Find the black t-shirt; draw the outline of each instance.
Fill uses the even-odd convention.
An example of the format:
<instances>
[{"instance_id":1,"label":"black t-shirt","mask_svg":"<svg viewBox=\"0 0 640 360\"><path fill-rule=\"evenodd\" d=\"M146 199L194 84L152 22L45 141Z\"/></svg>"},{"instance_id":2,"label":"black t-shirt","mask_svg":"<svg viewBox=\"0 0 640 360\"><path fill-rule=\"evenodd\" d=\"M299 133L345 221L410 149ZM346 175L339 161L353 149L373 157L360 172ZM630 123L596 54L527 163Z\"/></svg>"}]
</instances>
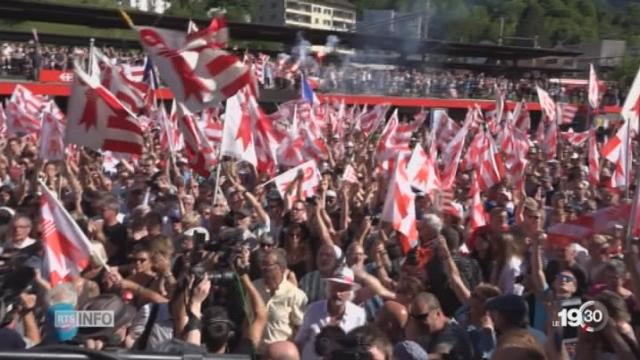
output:
<instances>
[{"instance_id":1,"label":"black t-shirt","mask_svg":"<svg viewBox=\"0 0 640 360\"><path fill-rule=\"evenodd\" d=\"M448 355L444 358L454 360L465 360L473 358L473 352L470 339L467 333L456 321L452 319L448 323L443 330L429 336L426 340L426 349L428 353L437 353L438 348L444 346L448 347L450 349Z\"/></svg>"},{"instance_id":2,"label":"black t-shirt","mask_svg":"<svg viewBox=\"0 0 640 360\"><path fill-rule=\"evenodd\" d=\"M228 353L230 354L234 354L249 355L253 360L255 357L255 348L252 342L248 339L244 337L242 337Z\"/></svg>"},{"instance_id":3,"label":"black t-shirt","mask_svg":"<svg viewBox=\"0 0 640 360\"><path fill-rule=\"evenodd\" d=\"M439 299L443 311L446 316L452 316L459 309L462 304L457 297L450 284L448 276L445 272L445 265L438 254L427 264L427 271L429 290ZM456 255L452 255L453 259L460 271L461 277L468 289L474 289L481 281L481 272L480 267L475 259L466 258Z\"/></svg>"},{"instance_id":4,"label":"black t-shirt","mask_svg":"<svg viewBox=\"0 0 640 360\"><path fill-rule=\"evenodd\" d=\"M119 265L126 264L127 262L128 251L127 246L127 231L126 226L120 223L117 223L113 225L103 225L103 231L108 241L116 247L116 251L109 259L109 263L115 265Z\"/></svg>"}]
</instances>

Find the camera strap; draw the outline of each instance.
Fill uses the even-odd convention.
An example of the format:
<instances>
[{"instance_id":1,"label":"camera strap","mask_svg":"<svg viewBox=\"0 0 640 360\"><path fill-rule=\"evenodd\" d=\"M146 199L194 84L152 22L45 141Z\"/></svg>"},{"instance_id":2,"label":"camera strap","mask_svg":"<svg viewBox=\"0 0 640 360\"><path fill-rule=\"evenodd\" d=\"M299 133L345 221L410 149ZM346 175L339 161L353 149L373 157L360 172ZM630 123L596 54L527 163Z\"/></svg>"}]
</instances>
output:
<instances>
[{"instance_id":1,"label":"camera strap","mask_svg":"<svg viewBox=\"0 0 640 360\"><path fill-rule=\"evenodd\" d=\"M152 329L157 317L159 309L159 304L153 303L151 307L150 314L148 320L145 325L144 331L138 339L135 347L139 350L146 350L148 340Z\"/></svg>"}]
</instances>

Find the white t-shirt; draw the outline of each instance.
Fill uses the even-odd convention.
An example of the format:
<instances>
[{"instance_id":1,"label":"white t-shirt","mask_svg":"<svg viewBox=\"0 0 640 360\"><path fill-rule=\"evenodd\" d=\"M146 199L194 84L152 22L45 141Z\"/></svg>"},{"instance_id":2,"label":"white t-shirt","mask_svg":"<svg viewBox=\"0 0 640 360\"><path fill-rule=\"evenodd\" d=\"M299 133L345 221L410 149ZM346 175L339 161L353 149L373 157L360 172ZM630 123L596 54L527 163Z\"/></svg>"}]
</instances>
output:
<instances>
[{"instance_id":1,"label":"white t-shirt","mask_svg":"<svg viewBox=\"0 0 640 360\"><path fill-rule=\"evenodd\" d=\"M295 343L303 345L302 355L301 359L310 360L319 359L315 352L314 345L315 339L322 329L329 325L330 317L327 306L327 300L321 300L315 302L308 306L304 316L303 322L295 338ZM346 333L360 326L365 325L366 321L366 315L365 311L362 307L358 306L351 302L347 302L345 312L338 326Z\"/></svg>"}]
</instances>

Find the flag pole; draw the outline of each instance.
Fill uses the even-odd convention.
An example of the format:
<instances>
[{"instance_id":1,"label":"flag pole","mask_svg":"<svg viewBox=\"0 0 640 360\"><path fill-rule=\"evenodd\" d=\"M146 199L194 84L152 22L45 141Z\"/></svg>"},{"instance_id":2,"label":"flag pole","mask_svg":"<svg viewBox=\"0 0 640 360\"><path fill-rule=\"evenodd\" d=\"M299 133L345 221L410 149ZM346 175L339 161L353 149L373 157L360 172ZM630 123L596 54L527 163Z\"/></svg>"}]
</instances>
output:
<instances>
[{"instance_id":1,"label":"flag pole","mask_svg":"<svg viewBox=\"0 0 640 360\"><path fill-rule=\"evenodd\" d=\"M632 222L637 218L638 207L637 200L634 200L631 206L632 206L630 214L630 217L628 221L625 240L624 249L628 250L631 246L631 242L633 235L633 226ZM640 176L636 176L635 183L636 187L635 188L636 198L639 196L638 192L640 189ZM629 185L627 188L627 193L629 193Z\"/></svg>"},{"instance_id":2,"label":"flag pole","mask_svg":"<svg viewBox=\"0 0 640 360\"><path fill-rule=\"evenodd\" d=\"M88 66L87 73L92 77L96 74L93 74L93 64L94 58L93 60L95 39L94 38L90 38L89 43L90 41L89 53Z\"/></svg>"},{"instance_id":3,"label":"flag pole","mask_svg":"<svg viewBox=\"0 0 640 360\"><path fill-rule=\"evenodd\" d=\"M626 163L627 174L625 174L626 178L626 193L625 195L626 199L630 199L630 193L632 162L633 150L631 147L631 136L630 119L626 119L622 118L625 120L625 124L622 126L627 126L626 147L626 152L627 156L626 160L627 164Z\"/></svg>"},{"instance_id":4,"label":"flag pole","mask_svg":"<svg viewBox=\"0 0 640 360\"><path fill-rule=\"evenodd\" d=\"M216 177L214 190L213 199L213 205L215 208L216 202L217 204L218 193L220 189L220 181L221 165L220 156L218 156L217 163L215 168L216 173Z\"/></svg>"}]
</instances>

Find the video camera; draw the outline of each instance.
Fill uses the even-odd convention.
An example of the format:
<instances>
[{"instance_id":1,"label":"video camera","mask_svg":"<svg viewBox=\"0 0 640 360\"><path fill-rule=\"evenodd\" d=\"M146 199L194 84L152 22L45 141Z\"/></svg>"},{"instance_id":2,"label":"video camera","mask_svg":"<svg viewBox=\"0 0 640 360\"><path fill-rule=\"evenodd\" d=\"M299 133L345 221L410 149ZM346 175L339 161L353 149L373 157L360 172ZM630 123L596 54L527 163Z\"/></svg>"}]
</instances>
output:
<instances>
[{"instance_id":1,"label":"video camera","mask_svg":"<svg viewBox=\"0 0 640 360\"><path fill-rule=\"evenodd\" d=\"M20 300L20 294L25 293L32 293L34 289L35 272L33 268L24 265L29 255L24 253L19 252L9 257L3 256L0 260L0 326L4 326L11 321L11 315L18 307Z\"/></svg>"}]
</instances>

